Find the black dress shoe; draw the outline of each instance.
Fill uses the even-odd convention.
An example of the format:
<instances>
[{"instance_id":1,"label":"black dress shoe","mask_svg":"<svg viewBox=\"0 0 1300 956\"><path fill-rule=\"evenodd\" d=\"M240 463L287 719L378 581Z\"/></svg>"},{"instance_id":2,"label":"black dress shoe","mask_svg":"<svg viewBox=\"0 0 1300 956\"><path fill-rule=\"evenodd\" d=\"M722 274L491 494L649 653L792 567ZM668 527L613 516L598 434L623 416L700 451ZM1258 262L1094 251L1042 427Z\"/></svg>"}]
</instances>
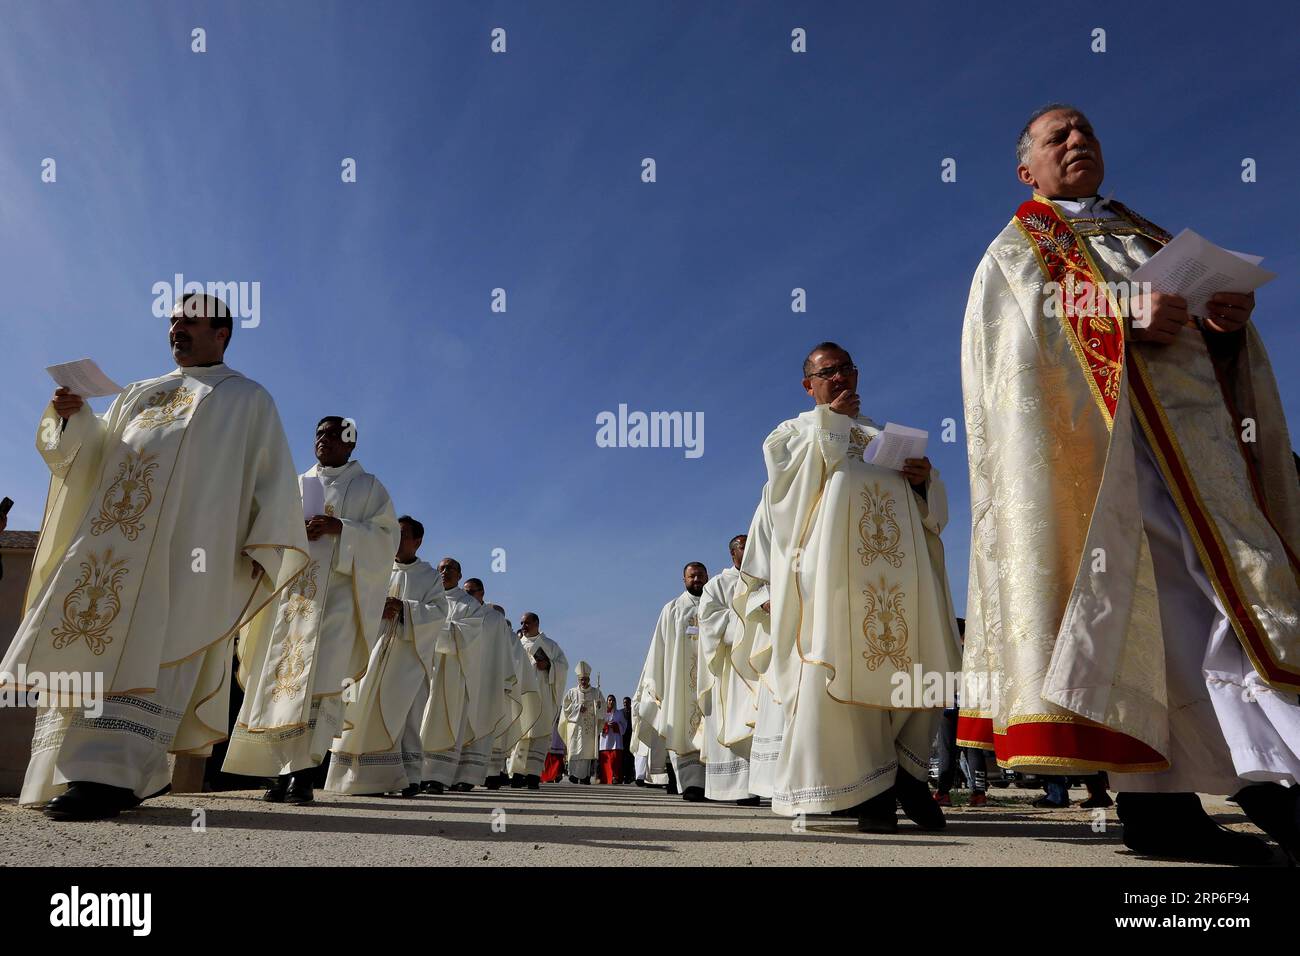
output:
<instances>
[{"instance_id":1,"label":"black dress shoe","mask_svg":"<svg viewBox=\"0 0 1300 956\"><path fill-rule=\"evenodd\" d=\"M1068 807L1068 803L1063 804L1052 800L1045 795L1033 801L1031 805L1036 808L1059 809L1064 809Z\"/></svg>"},{"instance_id":2,"label":"black dress shoe","mask_svg":"<svg viewBox=\"0 0 1300 956\"><path fill-rule=\"evenodd\" d=\"M569 775L567 778L570 784L578 784L578 778L574 775Z\"/></svg>"},{"instance_id":3,"label":"black dress shoe","mask_svg":"<svg viewBox=\"0 0 1300 956\"><path fill-rule=\"evenodd\" d=\"M893 787L851 809L848 813L858 816L857 828L859 832L875 834L892 834L897 832L897 798Z\"/></svg>"},{"instance_id":4,"label":"black dress shoe","mask_svg":"<svg viewBox=\"0 0 1300 956\"><path fill-rule=\"evenodd\" d=\"M760 798L757 796L751 796L734 802L736 806L745 807L756 807L760 806Z\"/></svg>"},{"instance_id":5,"label":"black dress shoe","mask_svg":"<svg viewBox=\"0 0 1300 956\"><path fill-rule=\"evenodd\" d=\"M588 777L589 778L584 778L580 780L580 783L584 785L590 785L592 780Z\"/></svg>"},{"instance_id":6,"label":"black dress shoe","mask_svg":"<svg viewBox=\"0 0 1300 956\"><path fill-rule=\"evenodd\" d=\"M638 778L634 781L636 786L640 787L644 787L647 785L644 779Z\"/></svg>"},{"instance_id":7,"label":"black dress shoe","mask_svg":"<svg viewBox=\"0 0 1300 956\"><path fill-rule=\"evenodd\" d=\"M131 790L93 782L71 782L66 791L48 802L43 809L44 814L51 819L65 821L87 821L114 818L123 810L137 806L140 802Z\"/></svg>"},{"instance_id":8,"label":"black dress shoe","mask_svg":"<svg viewBox=\"0 0 1300 956\"><path fill-rule=\"evenodd\" d=\"M683 800L687 802L704 802L706 798L704 788L700 787L686 787L681 794Z\"/></svg>"},{"instance_id":9,"label":"black dress shoe","mask_svg":"<svg viewBox=\"0 0 1300 956\"><path fill-rule=\"evenodd\" d=\"M525 787L526 783L525 775L516 773L511 776L510 781L510 789L521 789Z\"/></svg>"},{"instance_id":10,"label":"black dress shoe","mask_svg":"<svg viewBox=\"0 0 1300 956\"><path fill-rule=\"evenodd\" d=\"M272 779L268 788L263 795L263 800L267 802L279 803L284 801L291 777L286 774Z\"/></svg>"},{"instance_id":11,"label":"black dress shoe","mask_svg":"<svg viewBox=\"0 0 1300 956\"><path fill-rule=\"evenodd\" d=\"M504 774L488 777L485 781L485 785L488 790L493 791L500 789L505 780Z\"/></svg>"},{"instance_id":12,"label":"black dress shoe","mask_svg":"<svg viewBox=\"0 0 1300 956\"><path fill-rule=\"evenodd\" d=\"M942 830L946 825L942 809L931 796L928 784L915 778L904 770L899 769L896 776L894 791L898 803L907 817L920 828L928 830Z\"/></svg>"},{"instance_id":13,"label":"black dress shoe","mask_svg":"<svg viewBox=\"0 0 1300 956\"><path fill-rule=\"evenodd\" d=\"M1205 823L1185 822L1168 826L1123 824L1122 833L1125 846L1137 853L1150 856L1222 865L1239 866L1266 865L1273 861L1272 849L1263 841L1251 835L1229 830L1220 826L1207 816Z\"/></svg>"},{"instance_id":14,"label":"black dress shoe","mask_svg":"<svg viewBox=\"0 0 1300 956\"><path fill-rule=\"evenodd\" d=\"M449 789L454 792L469 792L474 789L474 785L464 782L453 784Z\"/></svg>"},{"instance_id":15,"label":"black dress shoe","mask_svg":"<svg viewBox=\"0 0 1300 956\"><path fill-rule=\"evenodd\" d=\"M443 795L445 787L439 781L423 781L420 787L420 792L432 795Z\"/></svg>"},{"instance_id":16,"label":"black dress shoe","mask_svg":"<svg viewBox=\"0 0 1300 956\"><path fill-rule=\"evenodd\" d=\"M529 790L539 790L541 781L539 775L527 775L525 778L525 788Z\"/></svg>"},{"instance_id":17,"label":"black dress shoe","mask_svg":"<svg viewBox=\"0 0 1300 956\"><path fill-rule=\"evenodd\" d=\"M411 784L399 791L385 792L381 796L392 798L411 798L416 796L420 791L420 784ZM369 794L370 797L375 794Z\"/></svg>"},{"instance_id":18,"label":"black dress shoe","mask_svg":"<svg viewBox=\"0 0 1300 956\"><path fill-rule=\"evenodd\" d=\"M306 804L314 801L313 775L311 770L292 774L290 782L284 797L284 802L290 804Z\"/></svg>"},{"instance_id":19,"label":"black dress shoe","mask_svg":"<svg viewBox=\"0 0 1300 956\"><path fill-rule=\"evenodd\" d=\"M1269 782L1253 784L1244 788L1234 795L1234 800L1252 822L1266 832L1285 852L1293 865L1300 864L1300 789Z\"/></svg>"}]
</instances>

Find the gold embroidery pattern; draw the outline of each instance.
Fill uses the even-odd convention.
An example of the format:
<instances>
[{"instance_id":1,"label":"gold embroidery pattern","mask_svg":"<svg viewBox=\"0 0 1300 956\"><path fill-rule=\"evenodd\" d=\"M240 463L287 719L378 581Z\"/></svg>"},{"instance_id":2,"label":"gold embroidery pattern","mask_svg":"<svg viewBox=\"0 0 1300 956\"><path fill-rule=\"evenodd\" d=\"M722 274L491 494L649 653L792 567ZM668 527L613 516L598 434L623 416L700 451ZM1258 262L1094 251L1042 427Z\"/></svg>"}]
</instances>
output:
<instances>
[{"instance_id":1,"label":"gold embroidery pattern","mask_svg":"<svg viewBox=\"0 0 1300 956\"><path fill-rule=\"evenodd\" d=\"M299 682L305 670L305 661L303 653L304 637L291 637L286 647L285 653L274 669L275 680L271 693L272 702L283 698L292 699L301 690Z\"/></svg>"},{"instance_id":2,"label":"gold embroidery pattern","mask_svg":"<svg viewBox=\"0 0 1300 956\"><path fill-rule=\"evenodd\" d=\"M170 390L160 390L150 395L131 423L137 427L147 429L158 428L179 421L194 404L195 395L185 385L178 385Z\"/></svg>"},{"instance_id":3,"label":"gold embroidery pattern","mask_svg":"<svg viewBox=\"0 0 1300 956\"><path fill-rule=\"evenodd\" d=\"M869 583L863 593L866 598L865 616L862 627L869 648L863 653L868 669L874 671L886 661L891 662L896 669L905 669L911 666L911 659L905 653L908 643L908 628L903 609L904 593L899 585L889 585L882 576L877 587Z\"/></svg>"},{"instance_id":4,"label":"gold embroidery pattern","mask_svg":"<svg viewBox=\"0 0 1300 956\"><path fill-rule=\"evenodd\" d=\"M302 573L287 589L282 607L282 617L290 623L296 617L306 617L314 611L314 602L317 592L317 573L320 567L318 562L310 561Z\"/></svg>"},{"instance_id":5,"label":"gold embroidery pattern","mask_svg":"<svg viewBox=\"0 0 1300 956\"><path fill-rule=\"evenodd\" d=\"M94 655L101 655L112 639L106 635L121 609L121 591L123 581L129 573L126 559L113 560L113 553L110 547L102 558L92 553L81 564L81 575L63 602L63 621L52 629L54 649L61 649L83 638Z\"/></svg>"},{"instance_id":6,"label":"gold embroidery pattern","mask_svg":"<svg viewBox=\"0 0 1300 956\"><path fill-rule=\"evenodd\" d=\"M854 425L850 430L849 437L849 444L846 452L847 456L858 461L864 461L864 454L867 446L871 443L873 436L869 436L863 429Z\"/></svg>"},{"instance_id":7,"label":"gold embroidery pattern","mask_svg":"<svg viewBox=\"0 0 1300 956\"><path fill-rule=\"evenodd\" d=\"M874 482L870 487L864 487L861 493L864 511L858 525L858 530L862 545L858 552L864 566L870 566L876 559L882 559L895 568L901 567L906 554L900 549L901 532L895 514L896 503L893 495Z\"/></svg>"},{"instance_id":8,"label":"gold embroidery pattern","mask_svg":"<svg viewBox=\"0 0 1300 956\"><path fill-rule=\"evenodd\" d=\"M692 711L689 727L689 736L694 737L704 716L698 706L698 616L693 614L688 621L688 628L692 627L696 628L696 632L687 634L692 642L689 652L689 659L688 682Z\"/></svg>"},{"instance_id":9,"label":"gold embroidery pattern","mask_svg":"<svg viewBox=\"0 0 1300 956\"><path fill-rule=\"evenodd\" d=\"M336 517L336 512L333 504L329 504L327 503L324 509L325 515L329 517Z\"/></svg>"},{"instance_id":10,"label":"gold embroidery pattern","mask_svg":"<svg viewBox=\"0 0 1300 956\"><path fill-rule=\"evenodd\" d=\"M118 526L128 541L135 541L144 527L142 519L152 500L152 488L153 474L158 466L155 456L128 452L126 457L120 464L116 477L105 493L101 504L99 516L92 520L91 531L93 535L101 535Z\"/></svg>"}]
</instances>

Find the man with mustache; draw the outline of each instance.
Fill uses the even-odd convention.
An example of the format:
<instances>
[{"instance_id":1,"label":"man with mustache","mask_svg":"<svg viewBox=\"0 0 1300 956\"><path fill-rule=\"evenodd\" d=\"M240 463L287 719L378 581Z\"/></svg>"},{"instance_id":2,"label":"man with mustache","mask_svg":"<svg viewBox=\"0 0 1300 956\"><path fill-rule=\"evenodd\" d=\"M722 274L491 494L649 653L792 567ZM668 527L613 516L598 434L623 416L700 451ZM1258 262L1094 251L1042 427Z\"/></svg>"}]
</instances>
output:
<instances>
[{"instance_id":1,"label":"man with mustache","mask_svg":"<svg viewBox=\"0 0 1300 956\"><path fill-rule=\"evenodd\" d=\"M352 420L328 415L317 424L314 448L318 463L300 476L301 504L310 560L301 577L283 595L276 613L263 615L241 635L239 679L246 692L223 767L225 772L273 778L264 798L271 802L310 803L314 798L314 775L343 725L344 693L355 696L355 686L365 673L372 648L379 637L394 555L401 536L393 504L384 486L351 457L358 437Z\"/></svg>"},{"instance_id":2,"label":"man with mustache","mask_svg":"<svg viewBox=\"0 0 1300 956\"><path fill-rule=\"evenodd\" d=\"M640 713L635 730L641 742L650 750L660 743L668 752L678 787L684 800L692 803L705 800L705 770L700 753L703 742L703 716L698 699L698 683L700 619L700 601L708 576L707 568L701 562L690 562L683 569L684 592L664 605L658 618L642 673L639 704Z\"/></svg>"},{"instance_id":3,"label":"man with mustache","mask_svg":"<svg viewBox=\"0 0 1300 956\"><path fill-rule=\"evenodd\" d=\"M42 416L36 444L52 475L47 511L27 593L27 612L0 666L0 686L24 664L28 673L99 672L105 675L103 711L92 717L83 701L48 696L42 700L20 804L41 806L55 820L90 820L115 816L169 785L168 752L204 756L227 735L232 640L242 626L295 580L306 562L307 542L298 509L292 459L275 404L265 389L224 364L234 327L229 308L214 295L187 293L171 312L168 335L176 371L124 388L101 418L79 396L59 387Z\"/></svg>"},{"instance_id":4,"label":"man with mustache","mask_svg":"<svg viewBox=\"0 0 1300 956\"><path fill-rule=\"evenodd\" d=\"M802 385L815 407L778 426L763 443L768 480L763 505L771 524L752 562L747 554L740 569L746 586L732 602L752 614L754 592L767 586L771 646L763 672L787 718L772 780L772 810L783 815L849 811L863 832L890 833L897 829L897 806L922 829L939 829L945 822L927 787L928 755L942 701L932 701L915 685L914 674L950 674L959 667L958 642L939 534L947 520L946 491L927 458L909 458L900 472L866 462L866 451L882 429L860 414L857 368L847 350L832 342L821 342L804 359Z\"/></svg>"},{"instance_id":5,"label":"man with mustache","mask_svg":"<svg viewBox=\"0 0 1300 956\"><path fill-rule=\"evenodd\" d=\"M1072 105L1051 104L1032 113L1018 140L1018 179L1032 193L987 250L972 283L963 330L962 365L971 484L972 536L965 655L966 691L975 683L993 691L981 701L963 694L958 743L994 750L1002 766L1051 774L1111 770L1125 845L1140 853L1224 863L1264 863L1272 851L1255 837L1221 828L1204 812L1195 793L1232 794L1247 815L1295 857L1300 850L1300 712L1295 695L1300 686L1300 503L1286 422L1264 347L1252 323L1254 296L1221 289L1199 316L1177 295L1130 290L1128 279L1170 236L1122 204L1099 196L1105 168L1100 143L1089 120Z\"/></svg>"}]
</instances>

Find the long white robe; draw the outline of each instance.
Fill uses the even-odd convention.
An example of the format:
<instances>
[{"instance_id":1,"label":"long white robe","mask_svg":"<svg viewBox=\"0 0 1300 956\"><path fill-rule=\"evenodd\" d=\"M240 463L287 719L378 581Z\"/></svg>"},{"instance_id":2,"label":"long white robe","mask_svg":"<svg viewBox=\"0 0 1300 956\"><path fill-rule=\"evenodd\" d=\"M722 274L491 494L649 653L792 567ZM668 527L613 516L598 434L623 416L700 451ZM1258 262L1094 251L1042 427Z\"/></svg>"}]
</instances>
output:
<instances>
[{"instance_id":1,"label":"long white robe","mask_svg":"<svg viewBox=\"0 0 1300 956\"><path fill-rule=\"evenodd\" d=\"M100 672L107 697L99 717L85 716L83 702L49 698L38 714L30 761L20 800L23 805L45 803L72 781L88 781L126 788L142 798L168 783L167 752L203 755L227 735L232 639L241 627L293 582L305 564L307 543L296 497L291 454L272 398L261 386L223 364L187 369L127 386L101 418L84 405L63 427L51 404L43 413L36 446L53 475L27 594L27 611L0 667L2 673ZM266 570L254 581L254 560Z\"/></svg>"},{"instance_id":2,"label":"long white robe","mask_svg":"<svg viewBox=\"0 0 1300 956\"><path fill-rule=\"evenodd\" d=\"M318 480L323 487L325 514L343 522L340 535L324 535L307 545L311 560L302 576L284 593L278 607L265 609L240 635L240 682L246 689L224 765L225 772L266 777L312 768L321 764L333 738L343 729L343 692L364 676L372 647L378 637L393 555L401 535L391 499L383 485L354 460L336 468L316 465L300 476L300 485Z\"/></svg>"},{"instance_id":3,"label":"long white robe","mask_svg":"<svg viewBox=\"0 0 1300 956\"><path fill-rule=\"evenodd\" d=\"M540 630L537 636L522 636L519 640L529 661L533 661L538 685L538 716L527 732L523 734L510 755L508 769L511 774L540 775L543 766L550 733L558 718L568 672L568 661L559 645ZM536 670L534 653L540 648L552 662L549 670Z\"/></svg>"},{"instance_id":4,"label":"long white robe","mask_svg":"<svg viewBox=\"0 0 1300 956\"><path fill-rule=\"evenodd\" d=\"M387 596L402 601L401 617L383 622L365 674L345 704L344 719L348 728L335 740L325 789L347 793L377 793L398 790L421 782L423 751L418 734L427 702L436 641L448 613L442 580L436 569L426 561L416 560L406 564L393 561Z\"/></svg>"},{"instance_id":5,"label":"long white robe","mask_svg":"<svg viewBox=\"0 0 1300 956\"><path fill-rule=\"evenodd\" d=\"M700 633L698 644L699 705L705 716L702 757L706 771L706 798L718 800L739 800L749 797L749 760L757 710L758 681L742 676L750 671L748 666L736 667L732 660L733 648L743 645L745 622L732 607L732 602L742 587L741 573L736 567L729 567L706 583L699 605Z\"/></svg>"},{"instance_id":6,"label":"long white robe","mask_svg":"<svg viewBox=\"0 0 1300 956\"><path fill-rule=\"evenodd\" d=\"M600 688L575 686L566 692L561 704L559 731L565 741L569 775L584 779L590 777L594 769L593 764L598 754L599 730L604 709L604 696Z\"/></svg>"},{"instance_id":7,"label":"long white robe","mask_svg":"<svg viewBox=\"0 0 1300 956\"><path fill-rule=\"evenodd\" d=\"M667 770L668 758L663 736L654 729L653 722L643 722L641 715L641 700L650 693L645 688L645 674L644 667L631 700L631 730L630 747L633 755L636 778L652 785L666 785L668 781Z\"/></svg>"},{"instance_id":8,"label":"long white robe","mask_svg":"<svg viewBox=\"0 0 1300 956\"><path fill-rule=\"evenodd\" d=\"M772 646L769 611L762 606L770 600L769 580L771 575L772 521L767 484L750 524L742 567L742 587L738 588L732 600L732 609L744 624L741 636L731 655L733 666L744 678L756 684L754 725L749 758L749 792L754 795L771 799L785 728L785 711L778 697L772 692L768 673Z\"/></svg>"},{"instance_id":9,"label":"long white robe","mask_svg":"<svg viewBox=\"0 0 1300 956\"><path fill-rule=\"evenodd\" d=\"M899 473L864 462L863 451L881 430L866 418L849 419L822 405L778 426L764 442L772 536L769 559L772 649L766 672L788 715L772 794L773 811L785 815L848 809L889 788L900 769L924 781L933 726L941 701L929 702L918 691L901 701L895 695L901 683L911 688L913 674L954 674L958 668L958 641L938 535L947 518L946 494L935 470L922 499Z\"/></svg>"},{"instance_id":10,"label":"long white robe","mask_svg":"<svg viewBox=\"0 0 1300 956\"><path fill-rule=\"evenodd\" d=\"M656 736L661 737L674 767L679 788L705 787L704 770L700 755L704 735L703 716L698 700L699 640L699 597L685 591L661 609L650 644L642 674L639 732L644 743L652 747Z\"/></svg>"}]
</instances>

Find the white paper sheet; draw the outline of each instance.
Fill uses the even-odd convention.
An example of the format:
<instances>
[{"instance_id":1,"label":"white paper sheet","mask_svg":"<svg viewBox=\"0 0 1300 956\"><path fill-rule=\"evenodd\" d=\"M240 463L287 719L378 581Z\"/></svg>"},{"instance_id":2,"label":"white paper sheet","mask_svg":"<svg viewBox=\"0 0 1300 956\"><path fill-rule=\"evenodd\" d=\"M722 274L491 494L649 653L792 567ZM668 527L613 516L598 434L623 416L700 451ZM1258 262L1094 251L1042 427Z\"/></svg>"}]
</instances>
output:
<instances>
[{"instance_id":1,"label":"white paper sheet","mask_svg":"<svg viewBox=\"0 0 1300 956\"><path fill-rule=\"evenodd\" d=\"M1150 259L1133 272L1131 279L1135 282L1149 282L1154 291L1178 294L1187 300L1189 314L1199 318L1207 318L1207 300L1217 292L1249 293L1275 278L1276 274L1260 267L1258 257L1232 252L1216 245L1189 229L1184 229ZM1134 322L1141 327L1141 319Z\"/></svg>"},{"instance_id":2,"label":"white paper sheet","mask_svg":"<svg viewBox=\"0 0 1300 956\"><path fill-rule=\"evenodd\" d=\"M302 479L303 504L304 518L309 519L318 515L323 515L325 511L324 488L318 477L308 476Z\"/></svg>"},{"instance_id":3,"label":"white paper sheet","mask_svg":"<svg viewBox=\"0 0 1300 956\"><path fill-rule=\"evenodd\" d=\"M924 457L928 439L927 431L900 425L890 422L881 433L876 436L867 447L864 461L901 472L905 465L905 459Z\"/></svg>"},{"instance_id":4,"label":"white paper sheet","mask_svg":"<svg viewBox=\"0 0 1300 956\"><path fill-rule=\"evenodd\" d=\"M123 389L106 376L94 361L88 358L47 367L47 371L58 385L69 389L72 393L84 398L103 397L120 393Z\"/></svg>"}]
</instances>

